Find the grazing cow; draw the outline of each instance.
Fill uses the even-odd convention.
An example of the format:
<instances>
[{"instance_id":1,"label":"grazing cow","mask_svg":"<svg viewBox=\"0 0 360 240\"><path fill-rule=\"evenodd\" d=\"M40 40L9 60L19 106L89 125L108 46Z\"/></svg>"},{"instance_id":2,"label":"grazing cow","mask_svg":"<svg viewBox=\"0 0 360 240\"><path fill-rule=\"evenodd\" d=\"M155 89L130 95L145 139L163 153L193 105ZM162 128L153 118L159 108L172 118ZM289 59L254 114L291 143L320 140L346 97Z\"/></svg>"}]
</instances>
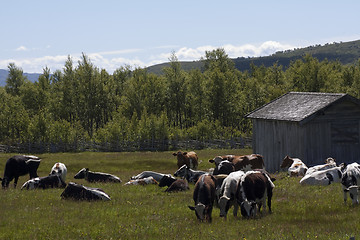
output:
<instances>
[{"instance_id":1,"label":"grazing cow","mask_svg":"<svg viewBox=\"0 0 360 240\"><path fill-rule=\"evenodd\" d=\"M137 179L132 179L123 185L142 185L142 186L150 184L158 184L158 180L157 182L152 176L149 176L149 177Z\"/></svg>"},{"instance_id":2,"label":"grazing cow","mask_svg":"<svg viewBox=\"0 0 360 240\"><path fill-rule=\"evenodd\" d=\"M185 164L190 168L196 170L198 166L198 158L197 154L193 151L189 152L183 152L179 151L176 153L172 153L174 154L172 155L177 157L177 164L178 168Z\"/></svg>"},{"instance_id":3,"label":"grazing cow","mask_svg":"<svg viewBox=\"0 0 360 240\"><path fill-rule=\"evenodd\" d=\"M308 173L300 180L300 184L305 185L320 185L324 186L329 185L334 182L334 183L338 183L341 182L342 175L343 165L342 165L338 167L334 167L323 170L313 172L309 174Z\"/></svg>"},{"instance_id":4,"label":"grazing cow","mask_svg":"<svg viewBox=\"0 0 360 240\"><path fill-rule=\"evenodd\" d=\"M154 178L157 182L161 182L159 181L165 176L173 177L172 176L171 174L166 174L150 171L144 171L139 174L135 176L132 176L131 179L132 180L140 179L150 177L150 176Z\"/></svg>"},{"instance_id":5,"label":"grazing cow","mask_svg":"<svg viewBox=\"0 0 360 240\"><path fill-rule=\"evenodd\" d=\"M230 173L235 171L235 168L233 163L227 160L223 160L225 161L221 161L215 168L213 172L213 175L226 174L230 174Z\"/></svg>"},{"instance_id":6,"label":"grazing cow","mask_svg":"<svg viewBox=\"0 0 360 240\"><path fill-rule=\"evenodd\" d=\"M215 179L212 175L204 174L198 180L195 185L194 191L193 194L193 198L195 205L196 206L188 206L191 210L195 211L196 216L199 221L206 221L211 222L212 220L211 216L213 207L213 205L215 198Z\"/></svg>"},{"instance_id":7,"label":"grazing cow","mask_svg":"<svg viewBox=\"0 0 360 240\"><path fill-rule=\"evenodd\" d=\"M259 213L263 205L263 213L266 208L266 197L269 213L271 213L271 200L273 192L273 189L275 186L268 175L264 172L256 171L250 171L242 175L238 183L236 194L237 201L240 206L241 210L241 214L245 217L255 217L257 213L257 206Z\"/></svg>"},{"instance_id":8,"label":"grazing cow","mask_svg":"<svg viewBox=\"0 0 360 240\"><path fill-rule=\"evenodd\" d=\"M4 176L1 180L2 180L2 185L3 189L8 187L10 182L14 179L14 188L16 188L19 176L21 176L25 175L29 172L30 179L38 177L37 172L37 170L41 161L41 159L35 156L25 155L15 155L7 160L5 167Z\"/></svg>"},{"instance_id":9,"label":"grazing cow","mask_svg":"<svg viewBox=\"0 0 360 240\"><path fill-rule=\"evenodd\" d=\"M54 175L51 175L43 177L39 177L31 179L26 182L22 185L21 190L26 189L26 190L30 190L39 188L43 189L52 188L65 188L66 186L66 184L62 179L60 175Z\"/></svg>"},{"instance_id":10,"label":"grazing cow","mask_svg":"<svg viewBox=\"0 0 360 240\"><path fill-rule=\"evenodd\" d=\"M189 190L188 182L186 180L182 179L176 179L171 177L165 176L164 176L159 183L159 187L161 187L168 186L168 187L165 191L165 192L184 191Z\"/></svg>"},{"instance_id":11,"label":"grazing cow","mask_svg":"<svg viewBox=\"0 0 360 240\"><path fill-rule=\"evenodd\" d=\"M182 165L174 174L175 177L180 177L184 178L190 183L196 183L196 182L200 176L207 173L208 172L198 170L198 171L190 169L186 164Z\"/></svg>"},{"instance_id":12,"label":"grazing cow","mask_svg":"<svg viewBox=\"0 0 360 240\"><path fill-rule=\"evenodd\" d=\"M102 189L96 188L86 187L82 185L71 182L69 182L69 183L62 193L61 196L62 199L84 200L90 201L93 200L111 200L109 196Z\"/></svg>"},{"instance_id":13,"label":"grazing cow","mask_svg":"<svg viewBox=\"0 0 360 240\"><path fill-rule=\"evenodd\" d=\"M280 168L288 168L288 172L289 176L303 176L305 175L308 168L299 158L291 158L288 156L286 156L283 160L282 164L281 164Z\"/></svg>"},{"instance_id":14,"label":"grazing cow","mask_svg":"<svg viewBox=\"0 0 360 240\"><path fill-rule=\"evenodd\" d=\"M245 172L248 171L256 169L264 169L265 167L264 161L262 156L258 154L250 154L252 155L248 155L240 156L230 155L218 156L214 158L209 160L210 163L215 163L215 169L222 161L227 160L234 164L235 171L241 170Z\"/></svg>"},{"instance_id":15,"label":"grazing cow","mask_svg":"<svg viewBox=\"0 0 360 240\"><path fill-rule=\"evenodd\" d=\"M220 210L220 217L226 217L228 211L231 206L234 205L234 207L233 214L235 218L237 216L238 206L235 195L236 195L237 186L240 179L245 173L244 172L240 170L240 171L231 172L223 181L220 190L220 196L218 202L218 203Z\"/></svg>"},{"instance_id":16,"label":"grazing cow","mask_svg":"<svg viewBox=\"0 0 360 240\"><path fill-rule=\"evenodd\" d=\"M344 199L344 203L346 203L347 199L347 195L348 191L353 204L359 204L358 195L358 186L360 183L360 164L356 163L348 164L343 171L342 177L341 180L343 192Z\"/></svg>"},{"instance_id":17,"label":"grazing cow","mask_svg":"<svg viewBox=\"0 0 360 240\"><path fill-rule=\"evenodd\" d=\"M307 170L305 175L309 175L317 171L320 171L328 169L335 167L336 167L336 163L335 159L331 158L327 158L325 161L325 164L313 166L313 167L308 168L308 170Z\"/></svg>"},{"instance_id":18,"label":"grazing cow","mask_svg":"<svg viewBox=\"0 0 360 240\"><path fill-rule=\"evenodd\" d=\"M63 182L65 182L67 173L67 169L65 165L65 164L58 162L59 163L55 163L51 170L49 175L59 175L61 178Z\"/></svg>"},{"instance_id":19,"label":"grazing cow","mask_svg":"<svg viewBox=\"0 0 360 240\"><path fill-rule=\"evenodd\" d=\"M114 175L106 173L98 172L93 172L89 171L89 168L83 168L73 177L76 179L84 179L88 181L89 182L109 182L120 183L122 182L120 178Z\"/></svg>"}]
</instances>

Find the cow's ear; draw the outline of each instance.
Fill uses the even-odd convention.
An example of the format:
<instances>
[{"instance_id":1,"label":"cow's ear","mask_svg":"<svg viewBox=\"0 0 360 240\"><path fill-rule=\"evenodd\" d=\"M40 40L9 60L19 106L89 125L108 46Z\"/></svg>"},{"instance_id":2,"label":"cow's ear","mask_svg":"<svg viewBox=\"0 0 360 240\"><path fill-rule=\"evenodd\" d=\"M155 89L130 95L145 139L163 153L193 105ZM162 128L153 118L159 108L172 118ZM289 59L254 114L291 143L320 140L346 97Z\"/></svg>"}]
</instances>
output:
<instances>
[{"instance_id":1,"label":"cow's ear","mask_svg":"<svg viewBox=\"0 0 360 240\"><path fill-rule=\"evenodd\" d=\"M187 155L187 152L183 152L183 155Z\"/></svg>"},{"instance_id":2,"label":"cow's ear","mask_svg":"<svg viewBox=\"0 0 360 240\"><path fill-rule=\"evenodd\" d=\"M195 207L191 206L188 206L190 210L191 210L195 211Z\"/></svg>"},{"instance_id":3,"label":"cow's ear","mask_svg":"<svg viewBox=\"0 0 360 240\"><path fill-rule=\"evenodd\" d=\"M171 155L176 156L177 154L175 152Z\"/></svg>"},{"instance_id":4,"label":"cow's ear","mask_svg":"<svg viewBox=\"0 0 360 240\"><path fill-rule=\"evenodd\" d=\"M212 159L208 160L210 163L214 163L215 161Z\"/></svg>"}]
</instances>

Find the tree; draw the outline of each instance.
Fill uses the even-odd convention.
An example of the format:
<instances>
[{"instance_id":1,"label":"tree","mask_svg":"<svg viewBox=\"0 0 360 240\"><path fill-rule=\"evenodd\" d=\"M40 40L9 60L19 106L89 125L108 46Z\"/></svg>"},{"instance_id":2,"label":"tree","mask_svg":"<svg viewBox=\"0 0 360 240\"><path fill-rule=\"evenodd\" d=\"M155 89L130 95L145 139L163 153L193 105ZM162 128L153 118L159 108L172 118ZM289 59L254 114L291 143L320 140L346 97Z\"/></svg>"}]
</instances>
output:
<instances>
[{"instance_id":1,"label":"tree","mask_svg":"<svg viewBox=\"0 0 360 240\"><path fill-rule=\"evenodd\" d=\"M27 79L23 74L23 70L20 68L16 67L15 63L10 63L8 66L9 72L6 82L5 88L7 92L8 93L15 96L18 95L19 95L20 88L24 83Z\"/></svg>"}]
</instances>

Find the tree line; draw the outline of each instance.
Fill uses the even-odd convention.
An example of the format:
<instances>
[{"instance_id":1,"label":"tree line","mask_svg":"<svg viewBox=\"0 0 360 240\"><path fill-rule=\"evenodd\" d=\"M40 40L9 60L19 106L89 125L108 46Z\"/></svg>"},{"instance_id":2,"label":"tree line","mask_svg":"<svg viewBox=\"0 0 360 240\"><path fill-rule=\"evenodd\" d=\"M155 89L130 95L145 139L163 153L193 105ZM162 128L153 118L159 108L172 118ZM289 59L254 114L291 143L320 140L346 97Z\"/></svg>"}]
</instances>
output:
<instances>
[{"instance_id":1,"label":"tree line","mask_svg":"<svg viewBox=\"0 0 360 240\"><path fill-rule=\"evenodd\" d=\"M80 141L112 142L151 140L190 139L198 140L211 139L227 139L251 135L251 122L244 115L289 91L324 92L337 92L348 93L355 97L360 98L360 59L356 64L344 65L337 61L320 61L310 55L306 55L301 59L294 61L285 69L276 63L269 67L251 65L250 71L239 71L223 48L205 52L203 69L183 70L175 54L171 54L169 67L164 68L162 75L149 74L145 68L131 69L131 66L123 66L115 70L112 74L95 66L84 53L76 64L69 55L62 70L51 71L46 66L36 82L32 83L23 75L23 71L13 63L8 64L9 73L5 87L0 87L0 143L8 144L21 142L68 143Z\"/></svg>"}]
</instances>

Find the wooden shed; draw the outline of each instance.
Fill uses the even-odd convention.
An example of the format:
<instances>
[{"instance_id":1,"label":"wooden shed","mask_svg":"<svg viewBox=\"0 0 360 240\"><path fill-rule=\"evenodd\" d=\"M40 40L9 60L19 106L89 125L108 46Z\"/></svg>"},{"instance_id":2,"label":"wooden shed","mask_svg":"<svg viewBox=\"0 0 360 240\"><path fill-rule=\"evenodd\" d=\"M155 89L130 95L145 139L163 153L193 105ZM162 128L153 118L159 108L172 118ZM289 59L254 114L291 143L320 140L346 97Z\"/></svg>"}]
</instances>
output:
<instances>
[{"instance_id":1,"label":"wooden shed","mask_svg":"<svg viewBox=\"0 0 360 240\"><path fill-rule=\"evenodd\" d=\"M268 171L273 172L280 170L280 165L284 157L287 155L300 158L307 166L311 166L324 163L325 159L329 157L335 158L338 164L343 162L348 163L356 161L360 161L360 100L347 94L335 93L319 93L297 92L289 92L248 114L247 117L252 119L253 127L253 140L252 145L254 153L258 153L264 156L265 165Z\"/></svg>"}]
</instances>

